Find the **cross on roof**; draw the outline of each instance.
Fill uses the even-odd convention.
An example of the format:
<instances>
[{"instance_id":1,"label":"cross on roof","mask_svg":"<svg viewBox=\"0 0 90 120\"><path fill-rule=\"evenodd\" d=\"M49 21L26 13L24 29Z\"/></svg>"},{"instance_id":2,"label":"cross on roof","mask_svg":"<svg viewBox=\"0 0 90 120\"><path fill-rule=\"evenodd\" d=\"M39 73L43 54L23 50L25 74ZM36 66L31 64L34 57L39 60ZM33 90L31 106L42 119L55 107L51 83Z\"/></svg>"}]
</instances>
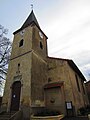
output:
<instances>
[{"instance_id":1,"label":"cross on roof","mask_svg":"<svg viewBox=\"0 0 90 120\"><path fill-rule=\"evenodd\" d=\"M33 4L31 4L31 10L33 10Z\"/></svg>"}]
</instances>

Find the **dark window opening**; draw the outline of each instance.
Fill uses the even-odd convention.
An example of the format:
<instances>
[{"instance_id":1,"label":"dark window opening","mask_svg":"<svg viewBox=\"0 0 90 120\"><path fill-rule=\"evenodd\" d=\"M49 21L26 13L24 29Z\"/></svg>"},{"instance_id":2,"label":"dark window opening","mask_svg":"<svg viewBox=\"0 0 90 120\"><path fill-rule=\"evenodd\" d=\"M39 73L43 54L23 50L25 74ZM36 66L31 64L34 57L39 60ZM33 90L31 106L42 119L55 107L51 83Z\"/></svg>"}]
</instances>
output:
<instances>
[{"instance_id":1,"label":"dark window opening","mask_svg":"<svg viewBox=\"0 0 90 120\"><path fill-rule=\"evenodd\" d=\"M48 78L48 82L51 82L52 81L51 78Z\"/></svg>"},{"instance_id":2,"label":"dark window opening","mask_svg":"<svg viewBox=\"0 0 90 120\"><path fill-rule=\"evenodd\" d=\"M23 41L25 40L22 39L19 44L19 47L23 46Z\"/></svg>"},{"instance_id":3,"label":"dark window opening","mask_svg":"<svg viewBox=\"0 0 90 120\"><path fill-rule=\"evenodd\" d=\"M75 75L77 85L78 89L79 93L80 92L80 88L78 79L77 75Z\"/></svg>"},{"instance_id":4,"label":"dark window opening","mask_svg":"<svg viewBox=\"0 0 90 120\"><path fill-rule=\"evenodd\" d=\"M85 95L85 90L84 86L83 81L81 81L83 92Z\"/></svg>"},{"instance_id":5,"label":"dark window opening","mask_svg":"<svg viewBox=\"0 0 90 120\"><path fill-rule=\"evenodd\" d=\"M41 41L40 44L40 48L43 49L43 45Z\"/></svg>"},{"instance_id":6,"label":"dark window opening","mask_svg":"<svg viewBox=\"0 0 90 120\"><path fill-rule=\"evenodd\" d=\"M18 67L20 67L20 63L19 62Z\"/></svg>"},{"instance_id":7,"label":"dark window opening","mask_svg":"<svg viewBox=\"0 0 90 120\"><path fill-rule=\"evenodd\" d=\"M16 72L17 74L20 73L20 63L18 63L18 67Z\"/></svg>"}]
</instances>

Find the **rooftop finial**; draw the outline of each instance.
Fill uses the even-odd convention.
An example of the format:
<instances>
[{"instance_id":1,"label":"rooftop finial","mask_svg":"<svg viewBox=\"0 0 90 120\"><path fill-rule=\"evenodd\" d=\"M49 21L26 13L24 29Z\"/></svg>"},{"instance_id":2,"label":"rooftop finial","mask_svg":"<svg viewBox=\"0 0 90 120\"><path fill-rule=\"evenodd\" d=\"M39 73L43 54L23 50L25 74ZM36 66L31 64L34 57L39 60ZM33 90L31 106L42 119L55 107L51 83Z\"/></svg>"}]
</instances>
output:
<instances>
[{"instance_id":1,"label":"rooftop finial","mask_svg":"<svg viewBox=\"0 0 90 120\"><path fill-rule=\"evenodd\" d=\"M33 10L33 4L31 4L31 10Z\"/></svg>"}]
</instances>

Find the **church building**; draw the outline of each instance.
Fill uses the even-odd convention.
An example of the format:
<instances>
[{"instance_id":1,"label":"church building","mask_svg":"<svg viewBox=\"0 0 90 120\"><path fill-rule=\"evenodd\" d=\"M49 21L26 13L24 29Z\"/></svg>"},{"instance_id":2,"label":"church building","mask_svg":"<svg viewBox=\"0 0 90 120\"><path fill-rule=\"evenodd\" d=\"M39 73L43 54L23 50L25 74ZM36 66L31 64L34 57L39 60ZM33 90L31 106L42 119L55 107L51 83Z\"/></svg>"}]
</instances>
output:
<instances>
[{"instance_id":1,"label":"church building","mask_svg":"<svg viewBox=\"0 0 90 120\"><path fill-rule=\"evenodd\" d=\"M37 113L37 112L42 110L42 109L46 108L59 111L65 115L67 115L68 108L69 109L73 109L73 114L76 115L78 114L78 109L82 107L84 107L88 104L88 100L85 86L84 81L86 81L85 77L83 75L76 65L72 60L59 58L49 57L48 58L47 41L48 38L42 30L37 20L33 11L34 10L32 10L29 16L21 27L21 28L14 32L14 38L12 46L11 58L10 59L8 71L5 88L3 99L3 103L7 103L8 104L3 104L6 111L17 111L22 110L25 118L29 118L31 114Z\"/></svg>"}]
</instances>

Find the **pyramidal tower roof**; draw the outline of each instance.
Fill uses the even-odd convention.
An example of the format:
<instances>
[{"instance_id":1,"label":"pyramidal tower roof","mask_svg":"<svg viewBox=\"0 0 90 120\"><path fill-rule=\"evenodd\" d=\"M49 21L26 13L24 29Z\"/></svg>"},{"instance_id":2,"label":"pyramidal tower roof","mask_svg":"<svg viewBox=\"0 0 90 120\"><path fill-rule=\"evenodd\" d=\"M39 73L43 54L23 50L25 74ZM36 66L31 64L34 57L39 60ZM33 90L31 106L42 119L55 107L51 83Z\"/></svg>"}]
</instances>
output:
<instances>
[{"instance_id":1,"label":"pyramidal tower roof","mask_svg":"<svg viewBox=\"0 0 90 120\"><path fill-rule=\"evenodd\" d=\"M15 34L19 32L25 28L29 26L33 23L38 27L38 29L46 36L47 40L48 38L41 29L36 18L34 13L33 10L32 10L30 14L24 23L21 27L21 28L14 32L13 34Z\"/></svg>"},{"instance_id":2,"label":"pyramidal tower roof","mask_svg":"<svg viewBox=\"0 0 90 120\"><path fill-rule=\"evenodd\" d=\"M24 23L21 28L22 28L22 29L27 27L28 26L33 22L39 27L40 27L36 18L34 14L33 9L30 14Z\"/></svg>"},{"instance_id":3,"label":"pyramidal tower roof","mask_svg":"<svg viewBox=\"0 0 90 120\"><path fill-rule=\"evenodd\" d=\"M38 28L40 29L40 27L34 13L33 10L32 10L30 14L24 23L21 28L14 32L13 34L15 34L20 31L27 27L33 23L35 23Z\"/></svg>"}]
</instances>

